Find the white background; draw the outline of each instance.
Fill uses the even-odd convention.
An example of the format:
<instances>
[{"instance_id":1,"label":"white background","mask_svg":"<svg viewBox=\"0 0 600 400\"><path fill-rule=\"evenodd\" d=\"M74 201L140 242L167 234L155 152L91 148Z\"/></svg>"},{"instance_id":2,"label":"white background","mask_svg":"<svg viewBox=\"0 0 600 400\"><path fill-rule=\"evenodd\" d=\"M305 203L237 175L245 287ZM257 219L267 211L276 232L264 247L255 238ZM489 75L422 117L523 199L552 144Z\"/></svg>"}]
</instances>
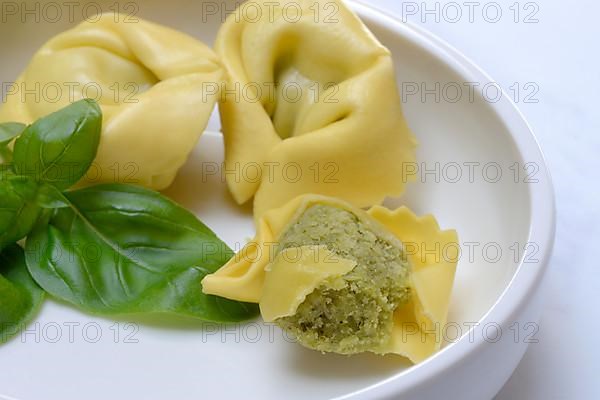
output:
<instances>
[{"instance_id":1,"label":"white background","mask_svg":"<svg viewBox=\"0 0 600 400\"><path fill-rule=\"evenodd\" d=\"M362 0L405 20L424 27L449 43L474 61L508 92L531 125L546 156L554 181L558 209L556 245L546 284L547 299L538 334L539 343L531 345L523 360L496 400L600 399L599 357L600 305L600 273L598 259L591 254L600 247L599 219L600 209L600 103L599 99L600 81L600 21L600 3L590 0L538 0L534 2L512 0L476 1L469 7L466 1L434 1ZM496 23L496 10L502 10L502 15ZM532 95L529 100L538 102L523 102L526 94ZM518 86L520 90L519 100L514 97Z\"/></svg>"}]
</instances>

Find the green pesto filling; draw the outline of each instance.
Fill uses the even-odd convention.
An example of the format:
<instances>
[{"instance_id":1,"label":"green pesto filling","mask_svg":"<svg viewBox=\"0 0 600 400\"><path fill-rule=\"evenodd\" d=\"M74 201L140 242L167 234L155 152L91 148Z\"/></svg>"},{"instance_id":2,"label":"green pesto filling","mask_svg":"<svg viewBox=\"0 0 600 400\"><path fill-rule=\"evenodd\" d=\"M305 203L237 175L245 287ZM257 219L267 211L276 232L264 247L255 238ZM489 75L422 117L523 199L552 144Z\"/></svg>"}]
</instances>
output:
<instances>
[{"instance_id":1,"label":"green pesto filling","mask_svg":"<svg viewBox=\"0 0 600 400\"><path fill-rule=\"evenodd\" d=\"M329 205L314 205L306 210L301 216L280 238L278 252L285 249L308 245L324 245L335 254L357 262L357 266L342 277L343 285L340 289L338 279L335 288L325 283L315 289L298 308L295 315L278 319L276 323L307 347L325 352L352 354L368 351L375 351L389 341L393 324L393 314L397 307L409 300L410 292L408 281L410 269L400 245L379 235L351 212Z\"/></svg>"}]
</instances>

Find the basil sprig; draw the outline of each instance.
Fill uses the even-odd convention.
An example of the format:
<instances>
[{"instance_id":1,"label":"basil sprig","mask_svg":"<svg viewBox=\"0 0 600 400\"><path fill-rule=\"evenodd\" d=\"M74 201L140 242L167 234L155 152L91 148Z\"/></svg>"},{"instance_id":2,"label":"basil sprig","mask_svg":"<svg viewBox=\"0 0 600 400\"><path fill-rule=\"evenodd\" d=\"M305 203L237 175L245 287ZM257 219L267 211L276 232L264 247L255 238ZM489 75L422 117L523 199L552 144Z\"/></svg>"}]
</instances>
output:
<instances>
[{"instance_id":1,"label":"basil sprig","mask_svg":"<svg viewBox=\"0 0 600 400\"><path fill-rule=\"evenodd\" d=\"M23 251L15 242L25 238L25 256L27 271L21 271L19 277L33 279L28 285L11 282L8 275L0 276L0 324L4 319L22 324L30 317L40 299L35 290L43 290L55 297L69 302L86 311L102 314L145 313L169 313L195 317L218 322L234 322L254 317L257 313L257 306L203 294L200 282L204 276L217 270L233 255L232 251L206 226L191 213L157 192L125 184L105 184L77 190L66 190L84 176L96 156L101 132L102 114L97 104L90 100L81 100L26 127L19 124L0 124L0 144L13 163L0 166L0 272L24 269L16 254ZM16 137L13 155L6 145Z\"/></svg>"}]
</instances>

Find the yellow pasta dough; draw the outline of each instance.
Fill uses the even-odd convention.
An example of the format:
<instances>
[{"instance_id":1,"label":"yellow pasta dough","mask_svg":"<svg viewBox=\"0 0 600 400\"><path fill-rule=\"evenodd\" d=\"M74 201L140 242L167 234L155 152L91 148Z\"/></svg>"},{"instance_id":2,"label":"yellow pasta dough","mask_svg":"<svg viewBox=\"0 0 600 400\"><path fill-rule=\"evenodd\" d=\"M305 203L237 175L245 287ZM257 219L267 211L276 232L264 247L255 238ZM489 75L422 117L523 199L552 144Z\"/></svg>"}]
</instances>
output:
<instances>
[{"instance_id":1,"label":"yellow pasta dough","mask_svg":"<svg viewBox=\"0 0 600 400\"><path fill-rule=\"evenodd\" d=\"M294 315L299 305L305 300L306 296L316 289L324 280L335 279L355 268L356 262L338 257L323 246L304 246L298 254L293 254L295 249L287 249L278 254L272 263L275 267L265 269L266 280L263 289L263 293L261 297L261 313L265 321L270 322L282 317ZM297 290L290 290L289 286L280 284L283 282L293 282Z\"/></svg>"},{"instance_id":2,"label":"yellow pasta dough","mask_svg":"<svg viewBox=\"0 0 600 400\"><path fill-rule=\"evenodd\" d=\"M163 189L170 185L206 126L218 96L213 90L206 90L208 82L213 86L221 82L223 71L213 51L192 37L165 27L139 19L134 24L111 14L86 22L49 40L33 57L28 66L10 89L5 104L0 110L0 122L11 121L29 123L86 96L97 100L103 112L103 130L96 160L87 175L87 181L93 183L118 181L138 184L154 189Z\"/></svg>"},{"instance_id":3,"label":"yellow pasta dough","mask_svg":"<svg viewBox=\"0 0 600 400\"><path fill-rule=\"evenodd\" d=\"M284 0L276 3L260 0L252 4L262 12L247 15L250 7L241 7L226 20L217 37L216 50L226 67L228 79L219 104L226 149L227 184L237 203L243 203L255 196L254 209L257 220L266 210L281 206L302 193L315 193L343 198L359 208L381 202L388 195L398 195L403 192L406 180L402 179L404 167L415 160L414 150L416 143L403 116L390 52L379 42L352 11L341 0Z\"/></svg>"},{"instance_id":4,"label":"yellow pasta dough","mask_svg":"<svg viewBox=\"0 0 600 400\"><path fill-rule=\"evenodd\" d=\"M376 232L390 246L400 246L408 264L410 273L408 277L409 296L395 309L389 341L368 350L379 354L396 353L416 362L422 361L440 348L441 342L440 333L446 320L458 256L458 237L454 230L441 231L433 216L416 217L406 206L392 211L378 205L365 212L337 199L312 194L297 197L282 207L270 210L259 219L256 237L249 243L220 270L204 278L202 283L204 292L236 300L259 303L263 317L267 321L275 321L283 317L293 316L301 303L324 282L331 288L342 287L344 283L336 280L355 269L356 262L333 253L326 243L292 248L278 249L284 237L305 213L316 206L328 206L349 212L363 223L361 235L369 235L367 231ZM326 225L326 221L318 220L314 226ZM295 255L291 251L301 251Z\"/></svg>"}]
</instances>

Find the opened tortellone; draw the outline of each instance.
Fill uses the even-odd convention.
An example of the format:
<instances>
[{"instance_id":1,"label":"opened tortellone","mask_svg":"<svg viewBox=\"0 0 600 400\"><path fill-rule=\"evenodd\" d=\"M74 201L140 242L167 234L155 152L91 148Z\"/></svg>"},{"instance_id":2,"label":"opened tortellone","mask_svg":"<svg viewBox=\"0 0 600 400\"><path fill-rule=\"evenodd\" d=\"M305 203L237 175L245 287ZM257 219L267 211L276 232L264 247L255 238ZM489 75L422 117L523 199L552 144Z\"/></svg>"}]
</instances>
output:
<instances>
[{"instance_id":1,"label":"opened tortellone","mask_svg":"<svg viewBox=\"0 0 600 400\"><path fill-rule=\"evenodd\" d=\"M0 122L11 121L29 123L84 97L97 100L103 112L103 130L96 160L85 178L91 183L114 181L139 184L154 189L163 189L171 184L179 168L183 165L206 125L217 100L217 94L206 90L207 82L212 84L221 82L223 72L216 56L211 49L190 36L140 19L132 23L117 15L106 14L99 18L93 18L53 38L41 47L12 87L8 88L5 105L0 109Z\"/></svg>"},{"instance_id":2,"label":"opened tortellone","mask_svg":"<svg viewBox=\"0 0 600 400\"><path fill-rule=\"evenodd\" d=\"M206 276L202 283L204 292L236 300L259 303L263 319L268 322L273 321L307 347L321 351L352 354L368 351L380 354L394 353L405 356L416 364L440 349L443 326L446 321L458 256L458 240L455 230L442 231L432 216L417 217L405 206L392 211L378 205L365 212L335 198L310 194L297 197L282 207L269 210L259 219L256 237L216 273Z\"/></svg>"},{"instance_id":3,"label":"opened tortellone","mask_svg":"<svg viewBox=\"0 0 600 400\"><path fill-rule=\"evenodd\" d=\"M254 198L255 217L302 194L315 193L343 198L359 208L376 204L388 195L401 195L405 185L403 168L415 159L414 151L416 143L403 116L390 52L373 35L353 12L341 0L284 0L277 2L260 0L244 3L226 21L218 33L216 49L227 71L226 90L222 90L219 104L226 149L227 184L238 204Z\"/></svg>"}]
</instances>

